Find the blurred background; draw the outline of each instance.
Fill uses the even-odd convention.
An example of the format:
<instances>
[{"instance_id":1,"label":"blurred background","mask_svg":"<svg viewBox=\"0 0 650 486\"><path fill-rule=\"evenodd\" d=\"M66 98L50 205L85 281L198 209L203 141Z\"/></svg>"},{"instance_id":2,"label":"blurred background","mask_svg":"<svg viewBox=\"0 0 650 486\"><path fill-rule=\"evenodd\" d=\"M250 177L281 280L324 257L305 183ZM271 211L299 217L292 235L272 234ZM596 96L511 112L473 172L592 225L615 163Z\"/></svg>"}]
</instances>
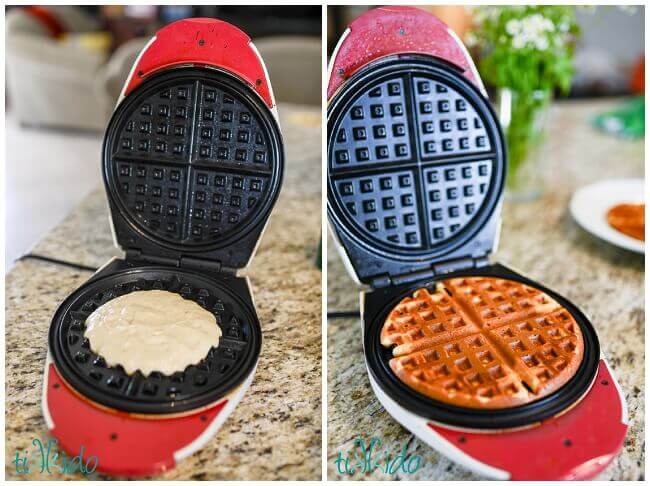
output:
<instances>
[{"instance_id":1,"label":"blurred background","mask_svg":"<svg viewBox=\"0 0 650 486\"><path fill-rule=\"evenodd\" d=\"M575 70L569 97L591 97L629 94L639 90L639 79L643 74L642 65L644 57L644 6L619 8L608 6L575 8L575 17L580 33L575 42L574 61ZM482 15L467 6L440 6L421 7L433 13L446 23L467 43L476 27L476 19ZM328 11L328 57L332 53L337 41L347 25L364 11L375 7L369 6L329 6Z\"/></svg>"},{"instance_id":2,"label":"blurred background","mask_svg":"<svg viewBox=\"0 0 650 486\"><path fill-rule=\"evenodd\" d=\"M125 80L138 54L154 33L165 24L187 17L215 17L236 25L252 37L266 64L277 102L321 107L321 6L272 7L268 6L112 6L33 6L7 7L5 11L7 175L6 213L7 235L5 270L70 211L89 192L101 184L99 156L103 133Z\"/></svg>"}]
</instances>

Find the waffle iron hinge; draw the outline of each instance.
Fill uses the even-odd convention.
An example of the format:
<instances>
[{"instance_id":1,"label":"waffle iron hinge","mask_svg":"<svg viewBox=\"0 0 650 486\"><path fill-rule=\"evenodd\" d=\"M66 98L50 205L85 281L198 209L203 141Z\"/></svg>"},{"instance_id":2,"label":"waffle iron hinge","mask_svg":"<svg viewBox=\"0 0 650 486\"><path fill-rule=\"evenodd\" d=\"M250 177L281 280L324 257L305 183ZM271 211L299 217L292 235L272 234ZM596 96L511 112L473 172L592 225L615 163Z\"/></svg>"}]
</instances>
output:
<instances>
[{"instance_id":1,"label":"waffle iron hinge","mask_svg":"<svg viewBox=\"0 0 650 486\"><path fill-rule=\"evenodd\" d=\"M378 276L372 280L371 285L374 288L378 288L390 286L396 286L423 280L457 271L483 267L489 265L489 260L487 255L483 255L476 257L464 257L435 263L429 268L392 276L388 275Z\"/></svg>"},{"instance_id":2,"label":"waffle iron hinge","mask_svg":"<svg viewBox=\"0 0 650 486\"><path fill-rule=\"evenodd\" d=\"M126 251L126 259L132 261L148 263L159 265L168 266L193 270L208 274L223 273L236 274L236 269L228 267L222 265L220 261L201 259L185 256L181 256L177 258L154 255L142 254L141 250L131 248Z\"/></svg>"}]
</instances>

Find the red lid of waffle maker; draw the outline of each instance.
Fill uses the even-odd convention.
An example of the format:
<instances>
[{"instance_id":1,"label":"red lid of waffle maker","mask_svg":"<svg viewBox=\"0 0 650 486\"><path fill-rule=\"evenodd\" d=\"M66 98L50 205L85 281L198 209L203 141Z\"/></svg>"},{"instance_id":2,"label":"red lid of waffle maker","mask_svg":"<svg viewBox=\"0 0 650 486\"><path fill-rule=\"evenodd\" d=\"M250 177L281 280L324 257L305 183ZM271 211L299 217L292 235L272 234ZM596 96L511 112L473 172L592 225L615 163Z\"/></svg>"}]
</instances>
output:
<instances>
[{"instance_id":1,"label":"red lid of waffle maker","mask_svg":"<svg viewBox=\"0 0 650 486\"><path fill-rule=\"evenodd\" d=\"M380 8L366 13L350 25L333 56L329 87L328 127L328 216L334 235L340 243L355 280L377 287L415 275L436 274L454 268L482 262L493 249L497 238L506 164L505 150L500 127L469 58L453 34L436 18L419 9L401 8Z\"/></svg>"},{"instance_id":2,"label":"red lid of waffle maker","mask_svg":"<svg viewBox=\"0 0 650 486\"><path fill-rule=\"evenodd\" d=\"M136 256L154 261L209 261L212 267L235 270L248 264L279 192L284 162L282 142L275 106L264 65L247 35L227 22L211 19L190 19L173 23L159 31L137 60L106 132L103 150L103 172L116 239L120 247Z\"/></svg>"}]
</instances>

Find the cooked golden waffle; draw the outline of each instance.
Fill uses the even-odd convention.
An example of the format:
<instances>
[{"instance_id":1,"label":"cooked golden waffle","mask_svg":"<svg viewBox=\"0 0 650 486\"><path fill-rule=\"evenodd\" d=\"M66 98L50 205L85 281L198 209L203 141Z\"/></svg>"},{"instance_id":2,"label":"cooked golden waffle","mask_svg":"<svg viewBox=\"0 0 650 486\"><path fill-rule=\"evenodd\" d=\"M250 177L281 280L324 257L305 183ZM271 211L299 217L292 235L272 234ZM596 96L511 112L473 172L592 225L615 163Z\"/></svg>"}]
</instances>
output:
<instances>
[{"instance_id":1,"label":"cooked golden waffle","mask_svg":"<svg viewBox=\"0 0 650 486\"><path fill-rule=\"evenodd\" d=\"M487 409L501 409L525 404L549 395L567 382L576 372L582 360L584 344L580 328L568 310L539 290L512 280L482 277L450 278L439 283L432 294L426 289L419 289L399 303L388 316L381 331L381 344L387 347L394 346L390 367L400 380L413 389L433 399L463 407Z\"/></svg>"}]
</instances>

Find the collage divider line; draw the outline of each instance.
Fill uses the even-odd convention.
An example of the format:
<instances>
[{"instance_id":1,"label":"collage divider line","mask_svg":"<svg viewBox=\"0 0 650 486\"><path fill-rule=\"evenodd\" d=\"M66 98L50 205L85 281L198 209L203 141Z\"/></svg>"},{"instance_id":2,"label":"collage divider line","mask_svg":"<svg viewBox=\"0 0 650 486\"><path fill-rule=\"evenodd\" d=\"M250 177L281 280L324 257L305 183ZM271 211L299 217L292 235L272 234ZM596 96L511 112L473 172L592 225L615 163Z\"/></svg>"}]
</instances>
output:
<instances>
[{"instance_id":1,"label":"collage divider line","mask_svg":"<svg viewBox=\"0 0 650 486\"><path fill-rule=\"evenodd\" d=\"M327 203L327 164L327 99L326 99L328 75L327 40L327 4L323 1L321 5L321 168L321 282L321 400L321 481L327 481L328 431L327 425L328 397L327 377L328 372L327 323L327 273L328 235L326 207Z\"/></svg>"}]
</instances>

